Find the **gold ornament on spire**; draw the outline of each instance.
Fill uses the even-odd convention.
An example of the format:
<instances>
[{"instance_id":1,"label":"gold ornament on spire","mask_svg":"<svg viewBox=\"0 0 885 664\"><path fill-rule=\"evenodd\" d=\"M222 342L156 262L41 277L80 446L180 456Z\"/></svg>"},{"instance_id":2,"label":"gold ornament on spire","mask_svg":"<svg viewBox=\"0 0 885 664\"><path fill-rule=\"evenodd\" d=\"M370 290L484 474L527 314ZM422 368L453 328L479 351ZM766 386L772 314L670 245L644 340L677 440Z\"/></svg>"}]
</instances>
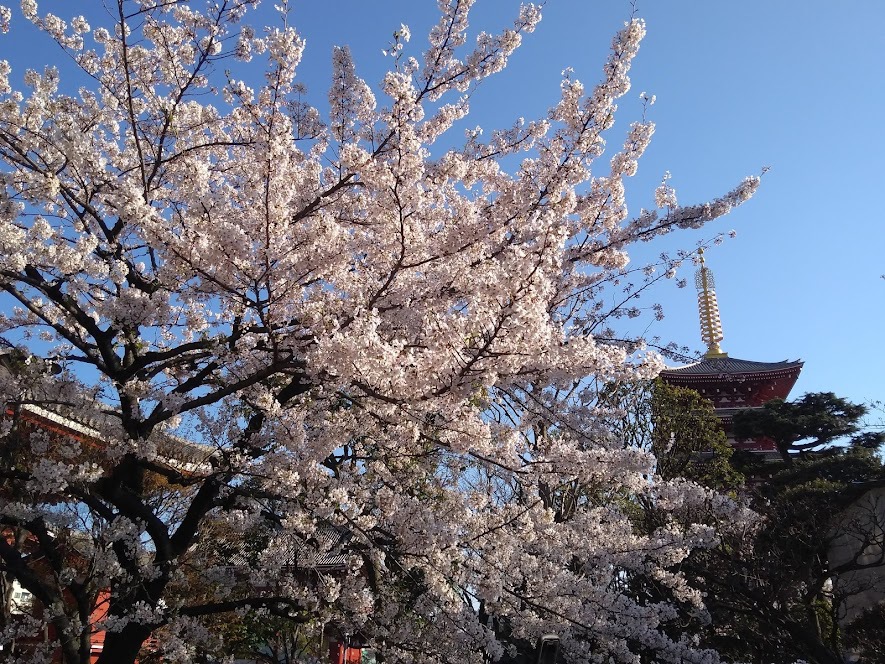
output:
<instances>
[{"instance_id":1,"label":"gold ornament on spire","mask_svg":"<svg viewBox=\"0 0 885 664\"><path fill-rule=\"evenodd\" d=\"M715 283L712 272L705 264L703 249L699 249L700 266L695 276L695 284L698 291L698 302L702 340L707 344L707 351L704 355L705 358L724 358L729 355L721 350L719 344L723 339L722 326L715 291Z\"/></svg>"}]
</instances>

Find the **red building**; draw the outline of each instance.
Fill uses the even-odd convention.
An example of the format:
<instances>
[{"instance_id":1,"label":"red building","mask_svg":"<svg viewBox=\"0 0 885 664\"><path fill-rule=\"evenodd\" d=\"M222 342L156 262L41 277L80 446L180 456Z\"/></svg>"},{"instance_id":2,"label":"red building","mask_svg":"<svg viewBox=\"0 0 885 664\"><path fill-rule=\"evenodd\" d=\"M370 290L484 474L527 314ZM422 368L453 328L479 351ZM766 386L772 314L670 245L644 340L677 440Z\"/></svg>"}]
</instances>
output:
<instances>
[{"instance_id":1,"label":"red building","mask_svg":"<svg viewBox=\"0 0 885 664\"><path fill-rule=\"evenodd\" d=\"M660 374L661 379L671 385L693 389L710 400L731 443L737 448L755 452L776 455L777 449L773 442L766 439L735 442L732 429L732 416L737 411L752 408L758 408L774 398L786 399L799 376L803 363L799 361L763 362L731 358L719 347L723 337L712 272L705 264L702 250L700 250L700 267L696 274L695 281L698 292L698 303L702 339L707 345L707 351L700 361L684 366L667 369Z\"/></svg>"},{"instance_id":2,"label":"red building","mask_svg":"<svg viewBox=\"0 0 885 664\"><path fill-rule=\"evenodd\" d=\"M335 641L330 643L329 650L329 660L330 664L361 664L362 660L362 650L360 647L346 646L341 642Z\"/></svg>"}]
</instances>

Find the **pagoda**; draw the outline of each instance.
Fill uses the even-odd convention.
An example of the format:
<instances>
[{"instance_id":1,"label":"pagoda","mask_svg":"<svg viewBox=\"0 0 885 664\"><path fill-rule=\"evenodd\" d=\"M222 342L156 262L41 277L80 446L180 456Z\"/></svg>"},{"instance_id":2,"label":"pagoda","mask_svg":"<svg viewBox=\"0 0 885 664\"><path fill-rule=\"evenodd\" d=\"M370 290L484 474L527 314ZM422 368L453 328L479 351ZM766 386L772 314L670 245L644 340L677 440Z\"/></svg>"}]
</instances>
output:
<instances>
[{"instance_id":1,"label":"pagoda","mask_svg":"<svg viewBox=\"0 0 885 664\"><path fill-rule=\"evenodd\" d=\"M711 401L731 444L738 449L769 455L778 454L773 441L765 439L738 441L734 439L732 418L735 412L752 408L759 408L772 399L786 399L799 376L803 363L799 361L763 362L732 358L719 347L723 339L722 326L715 291L715 284L712 272L706 265L702 249L699 249L700 266L695 275L695 282L698 292L698 304L702 340L707 344L707 350L700 361L684 366L667 369L661 372L660 379L671 385L693 389Z\"/></svg>"}]
</instances>

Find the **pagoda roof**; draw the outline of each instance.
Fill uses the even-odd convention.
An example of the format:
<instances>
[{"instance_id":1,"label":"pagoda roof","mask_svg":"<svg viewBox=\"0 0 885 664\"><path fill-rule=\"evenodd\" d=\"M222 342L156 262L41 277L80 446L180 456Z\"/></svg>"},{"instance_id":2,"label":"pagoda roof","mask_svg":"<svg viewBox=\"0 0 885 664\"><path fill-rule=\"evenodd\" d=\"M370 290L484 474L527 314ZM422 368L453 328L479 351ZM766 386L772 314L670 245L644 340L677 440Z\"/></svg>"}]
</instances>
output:
<instances>
[{"instance_id":1,"label":"pagoda roof","mask_svg":"<svg viewBox=\"0 0 885 664\"><path fill-rule=\"evenodd\" d=\"M336 527L326 522L318 522L311 537L305 539L293 534L286 535L277 527L265 524L262 529L251 532L248 538L231 539L220 546L214 541L201 542L197 547L216 564L224 566L250 568L255 566L256 560L267 554L271 556L274 564L290 569L311 570L338 572L346 570L350 549L348 544L353 538L353 533L343 528ZM264 538L268 538L266 542L256 544Z\"/></svg>"},{"instance_id":2,"label":"pagoda roof","mask_svg":"<svg viewBox=\"0 0 885 664\"><path fill-rule=\"evenodd\" d=\"M684 366L666 369L661 373L670 376L718 376L740 374L755 374L787 371L795 369L801 369L803 362L799 360L792 361L788 360L777 362L762 362L726 357L704 358L697 362Z\"/></svg>"}]
</instances>

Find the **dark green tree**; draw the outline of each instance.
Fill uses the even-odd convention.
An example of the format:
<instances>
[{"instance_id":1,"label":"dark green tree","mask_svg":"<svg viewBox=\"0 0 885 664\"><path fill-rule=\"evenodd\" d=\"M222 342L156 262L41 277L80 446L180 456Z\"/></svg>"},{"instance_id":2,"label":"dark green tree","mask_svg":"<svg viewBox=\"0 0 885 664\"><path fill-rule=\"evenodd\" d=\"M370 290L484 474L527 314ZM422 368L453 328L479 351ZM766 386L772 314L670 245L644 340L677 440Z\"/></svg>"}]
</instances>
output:
<instances>
[{"instance_id":1,"label":"dark green tree","mask_svg":"<svg viewBox=\"0 0 885 664\"><path fill-rule=\"evenodd\" d=\"M654 383L650 399L652 431L651 435L652 449L658 461L658 472L665 480L681 477L695 481L709 488L721 490L731 490L742 485L744 478L730 463L733 451L728 443L720 421L716 416L711 402L694 390L671 385L659 380Z\"/></svg>"},{"instance_id":2,"label":"dark green tree","mask_svg":"<svg viewBox=\"0 0 885 664\"><path fill-rule=\"evenodd\" d=\"M710 622L686 620L681 629L722 654L725 660L772 664L791 664L799 659L816 664L836 664L852 653L862 654L862 661L883 661L871 657L885 630L882 611L869 611L851 625L846 620L849 605L857 606L856 597L871 588L845 582L852 578L870 579L869 573L878 574L885 591L885 500L870 500L885 483L885 468L876 452L883 434L863 428L867 408L828 393L807 395L794 402L775 401L764 407L735 415L738 438L770 437L777 445L784 462L774 463L733 453L711 403L696 392L659 382L611 387L602 398L612 409L611 429L625 444L655 453L658 475L669 480L685 478L737 498L758 515L750 526L740 518L732 525L693 511L685 519L717 528L718 546L695 550L677 566L704 594ZM637 500L633 514L637 527L651 533L679 515L665 513L653 503ZM666 593L657 580L634 574L625 579L635 597L646 602L666 601Z\"/></svg>"},{"instance_id":3,"label":"dark green tree","mask_svg":"<svg viewBox=\"0 0 885 664\"><path fill-rule=\"evenodd\" d=\"M712 617L711 629L704 634L704 641L731 659L769 664L788 664L800 659L819 664L842 662L847 653L844 635L846 609L864 589L839 582L862 570L885 572L881 557L861 558L862 542L881 543L885 530L885 514L865 498L885 481L882 463L873 451L862 448L847 448L819 458L793 461L760 482L757 478L745 491L751 506L760 517L755 530L747 535L724 533L718 548L693 554L688 563L701 582ZM848 542L848 556L839 544Z\"/></svg>"},{"instance_id":4,"label":"dark green tree","mask_svg":"<svg viewBox=\"0 0 885 664\"><path fill-rule=\"evenodd\" d=\"M845 644L852 652L859 662L880 663L885 662L885 628L885 602L870 609L849 625L845 631Z\"/></svg>"},{"instance_id":5,"label":"dark green tree","mask_svg":"<svg viewBox=\"0 0 885 664\"><path fill-rule=\"evenodd\" d=\"M660 380L637 383L627 383L610 386L600 397L601 402L610 408L612 413L608 428L626 447L634 447L653 453L657 460L657 473L665 480L684 478L714 489L727 491L743 485L743 476L729 463L734 450L727 443L725 434L710 402L694 390L670 385Z\"/></svg>"},{"instance_id":6,"label":"dark green tree","mask_svg":"<svg viewBox=\"0 0 885 664\"><path fill-rule=\"evenodd\" d=\"M807 393L792 403L776 398L760 408L741 411L734 415L734 431L738 440L767 437L775 443L784 462L788 464L803 453L824 452L834 446L847 444L869 448L877 448L885 439L885 432L864 431L862 419L868 410L866 405L853 403L830 392Z\"/></svg>"},{"instance_id":7,"label":"dark green tree","mask_svg":"<svg viewBox=\"0 0 885 664\"><path fill-rule=\"evenodd\" d=\"M855 643L867 642L874 631L885 627L881 620L871 633L870 623L881 613L868 614L862 627L850 628L845 619L858 596L879 578L885 585L885 511L874 496L885 483L885 470L876 450L882 443L883 433L864 429L863 418L868 408L827 393L814 393L792 402L775 400L758 409L747 410L734 415L735 433L738 439L767 437L776 443L783 463L748 463L741 466L751 479L744 492L760 519L752 537L741 539L725 535L716 549L694 553L689 562L702 583L713 622L703 639L726 656L745 661L787 663L800 659L821 664L842 662ZM867 587L855 583L860 578Z\"/></svg>"}]
</instances>

